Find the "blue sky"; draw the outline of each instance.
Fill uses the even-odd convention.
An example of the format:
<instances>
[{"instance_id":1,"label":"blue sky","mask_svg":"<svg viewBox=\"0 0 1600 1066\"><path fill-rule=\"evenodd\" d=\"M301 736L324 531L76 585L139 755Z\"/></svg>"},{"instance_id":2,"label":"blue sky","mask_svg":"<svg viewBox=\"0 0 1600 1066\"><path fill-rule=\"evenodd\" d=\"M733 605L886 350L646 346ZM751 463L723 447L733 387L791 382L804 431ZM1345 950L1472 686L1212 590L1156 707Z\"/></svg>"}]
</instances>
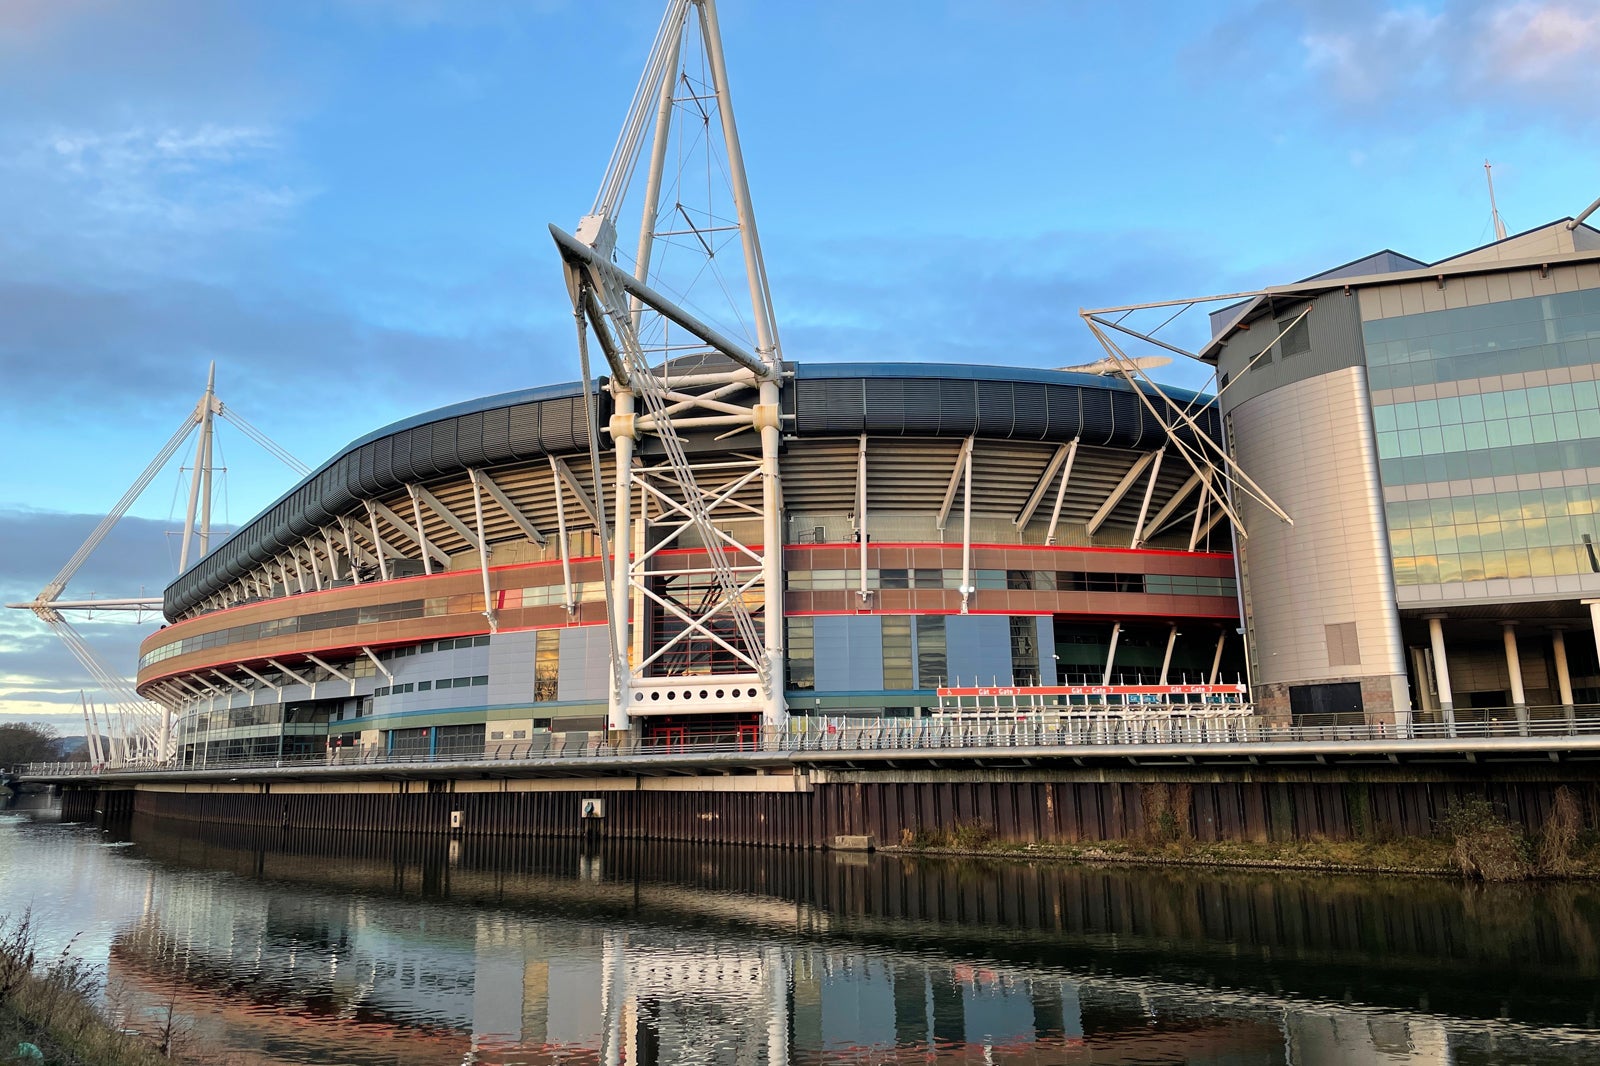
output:
<instances>
[{"instance_id":1,"label":"blue sky","mask_svg":"<svg viewBox=\"0 0 1600 1066\"><path fill-rule=\"evenodd\" d=\"M219 0L9 0L0 7L0 455L0 599L31 598L158 449L194 402L213 358L223 399L312 466L375 426L460 399L576 376L570 314L546 223L572 228L591 203L662 8L658 1L432 0L230 3ZM1600 193L1600 7L1578 0L1405 3L1356 0L1221 4L722 1L721 18L740 127L787 357L800 360L915 359L1055 366L1098 357L1077 309L1282 283L1383 247L1431 260L1491 238L1482 162L1493 159L1501 212L1513 231L1577 212ZM171 577L180 489L175 466L141 500L107 557L72 587L79 594L158 589ZM0 715L39 717L76 703L82 672L27 615L0 615ZM224 426L228 520L243 521L293 483L288 472ZM135 633L93 621L107 659L130 670ZM1167 380L1202 385L1194 370L1170 367Z\"/></svg>"}]
</instances>

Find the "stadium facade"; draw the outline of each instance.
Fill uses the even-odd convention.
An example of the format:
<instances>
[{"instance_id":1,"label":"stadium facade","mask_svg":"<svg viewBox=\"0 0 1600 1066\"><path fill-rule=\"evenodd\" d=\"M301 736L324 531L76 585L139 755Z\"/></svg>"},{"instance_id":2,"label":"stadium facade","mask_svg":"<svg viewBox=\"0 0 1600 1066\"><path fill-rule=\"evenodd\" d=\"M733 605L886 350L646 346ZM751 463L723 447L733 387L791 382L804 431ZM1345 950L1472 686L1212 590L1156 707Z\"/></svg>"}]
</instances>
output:
<instances>
[{"instance_id":1,"label":"stadium facade","mask_svg":"<svg viewBox=\"0 0 1600 1066\"><path fill-rule=\"evenodd\" d=\"M935 714L941 687L1142 684L1240 680L1243 659L1228 524L1180 463L1162 460L1169 433L1119 377L1008 368L887 364L797 366L782 388L784 704L782 721L690 705L702 678L728 674L732 628L685 636L682 618L712 592L692 530L655 552L663 507L640 498L632 553L650 559L652 595L631 595L636 645L629 656L669 682L646 712L609 725L656 738L748 735L763 727L804 728L806 719ZM177 752L186 764L319 753L325 744L433 752L515 751L606 729L610 685L606 601L587 426L612 424L608 390L560 385L480 399L411 418L355 441L181 577L164 594L169 625L144 642L137 685L146 696L177 705ZM726 482L734 490L714 510L719 531L750 545L763 536L760 488ZM703 488L718 492L718 458L750 449L752 431L718 435L714 427L686 438ZM614 459L601 457L602 499L614 491ZM1188 394L1212 433L1215 410Z\"/></svg>"},{"instance_id":2,"label":"stadium facade","mask_svg":"<svg viewBox=\"0 0 1600 1066\"><path fill-rule=\"evenodd\" d=\"M1152 387L1124 377L1000 367L894 364L790 364L779 393L781 522L769 525L760 484L738 474L758 447L759 424L686 428L682 442L728 545L759 546L767 529L782 529L782 594L749 598L750 612L783 611L780 713L752 712L701 686L735 674L750 633L690 624L717 595L703 537L640 489L628 552L648 573L641 589L616 593L632 619L627 661L648 686L617 706L601 530L618 452L590 450L590 428L625 425L606 386L549 385L422 414L354 441L165 591L166 626L142 645L138 690L176 711L177 755L186 765L320 753L328 744L394 752L516 752L596 733L682 739L812 727L831 718L940 714L942 689L1218 685L1248 679L1255 712L1272 719L1406 723L1473 713L1515 721L1600 701L1595 619L1600 613L1600 395L1600 232L1561 221L1431 265L1387 251L1213 314L1213 340L1199 353L1219 369L1219 398L1164 390L1197 418L1177 431L1137 394ZM1249 535L1239 536L1198 472L1178 459L1186 434L1217 439L1294 521L1237 498ZM706 364L689 361L663 375L679 395L706 395ZM648 467L661 444L645 436L631 461Z\"/></svg>"}]
</instances>

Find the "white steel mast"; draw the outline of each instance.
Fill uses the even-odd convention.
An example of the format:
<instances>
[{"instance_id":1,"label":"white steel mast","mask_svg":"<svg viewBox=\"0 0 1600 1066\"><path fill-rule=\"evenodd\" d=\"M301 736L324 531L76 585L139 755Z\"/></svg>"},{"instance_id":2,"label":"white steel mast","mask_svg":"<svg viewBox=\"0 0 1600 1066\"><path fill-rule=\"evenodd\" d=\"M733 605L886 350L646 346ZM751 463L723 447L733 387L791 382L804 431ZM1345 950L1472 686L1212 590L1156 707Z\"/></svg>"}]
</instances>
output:
<instances>
[{"instance_id":1,"label":"white steel mast","mask_svg":"<svg viewBox=\"0 0 1600 1066\"><path fill-rule=\"evenodd\" d=\"M64 617L63 612L133 612L137 618L162 612L163 598L146 596L98 599L62 599L67 585L193 433L199 430L188 498L178 570L180 574L189 568L191 544L198 538L197 563L209 550L212 505L214 420L219 415L301 476L310 469L226 406L215 395L215 363L210 364L205 392L171 437L51 581L29 602L5 604L9 608L28 610L53 630L109 698L104 714L109 750L101 750L102 761L115 766L126 762L159 766L175 754L171 732L173 704L165 699L158 704L141 698L123 672L104 663L81 633ZM84 699L94 746L99 747L98 729L91 703Z\"/></svg>"},{"instance_id":2,"label":"white steel mast","mask_svg":"<svg viewBox=\"0 0 1600 1066\"><path fill-rule=\"evenodd\" d=\"M609 425L615 469L608 599L613 677L608 726L628 730L634 717L670 707L676 712L758 713L768 728L784 724L782 494L778 468L783 361L731 99L714 0L670 0L594 206L579 224L576 238L551 227L566 268L569 289L579 320L581 357L587 382L586 331L592 329L612 369L613 415ZM755 340L754 353L649 284L670 133L684 103L692 102L713 137L704 103L714 102L746 278ZM613 264L619 211L641 154L646 128L653 128L634 274L628 275ZM681 431L706 429L728 437L753 431L759 438L759 457L734 451L691 461ZM679 329L726 360L684 371L671 366L670 329ZM708 71L710 93L697 93L680 66L690 17L695 17ZM727 531L727 518L750 518L755 509L737 499L740 490L758 480L761 491L761 544L745 543ZM674 602L656 587L663 576L710 580L714 593L694 607ZM670 670L671 656L692 645L715 648L714 660L734 666L686 676ZM648 643L644 617L654 610L683 628L656 648ZM659 553L675 544L702 548L706 563L674 570ZM712 224L701 228L680 203L678 212L712 259ZM654 437L665 457L641 462L637 445L644 436ZM663 339L657 345L644 336L646 311L658 316ZM598 490L599 440L590 447ZM643 523L661 539L647 544ZM662 355L660 366L651 365L650 352Z\"/></svg>"}]
</instances>

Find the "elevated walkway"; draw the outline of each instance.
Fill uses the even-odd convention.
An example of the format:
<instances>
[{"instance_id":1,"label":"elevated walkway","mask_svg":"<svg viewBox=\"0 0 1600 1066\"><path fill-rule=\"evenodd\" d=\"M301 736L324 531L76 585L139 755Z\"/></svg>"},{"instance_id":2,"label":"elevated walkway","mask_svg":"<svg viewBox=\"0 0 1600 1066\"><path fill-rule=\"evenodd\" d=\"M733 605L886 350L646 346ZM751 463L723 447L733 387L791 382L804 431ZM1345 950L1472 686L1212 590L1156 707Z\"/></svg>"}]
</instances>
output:
<instances>
[{"instance_id":1,"label":"elevated walkway","mask_svg":"<svg viewBox=\"0 0 1600 1066\"><path fill-rule=\"evenodd\" d=\"M1600 761L1600 705L1568 708L1537 708L1519 717L1506 710L1458 711L1453 721L1347 723L1336 721L1284 724L1229 708L1215 715L1177 714L1151 707L1118 714L1050 711L1028 714L978 712L898 719L796 718L788 730L770 730L740 738L694 742L611 741L602 734L575 734L583 739L549 744L492 745L486 752L432 755L354 748L305 759L229 763L196 768L96 768L80 763L29 764L13 771L21 782L116 786L138 782L201 783L289 780L414 780L452 778L591 778L803 774L812 769L915 768L937 770L1019 767L1405 766L1585 762Z\"/></svg>"}]
</instances>

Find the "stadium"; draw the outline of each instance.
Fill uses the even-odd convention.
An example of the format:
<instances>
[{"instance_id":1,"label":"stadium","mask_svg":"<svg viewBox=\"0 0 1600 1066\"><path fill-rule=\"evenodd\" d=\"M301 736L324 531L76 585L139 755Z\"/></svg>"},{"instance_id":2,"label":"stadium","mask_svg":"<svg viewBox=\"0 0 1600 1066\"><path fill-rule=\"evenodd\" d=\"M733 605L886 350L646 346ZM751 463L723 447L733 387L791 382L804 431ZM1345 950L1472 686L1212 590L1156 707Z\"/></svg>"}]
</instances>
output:
<instances>
[{"instance_id":1,"label":"stadium","mask_svg":"<svg viewBox=\"0 0 1600 1066\"><path fill-rule=\"evenodd\" d=\"M213 551L202 531L200 557L164 593L165 627L142 643L137 679L139 733L122 753L151 764L355 757L508 756L644 744L784 745L783 738L877 722L880 741L944 747L950 722L1043 720L1056 744L1063 721L1115 726L1117 742L1159 741L1199 721L1189 739L1281 738L1303 726L1348 728L1371 740L1593 732L1600 685L1600 234L1577 215L1477 247L1429 264L1387 249L1298 281L1257 290L1078 312L1106 359L1066 370L908 363L826 363L784 355L727 89L713 4L672 0L593 207L571 234L551 226L577 328L578 377L423 413L355 440ZM667 165L675 135L720 150L727 199L691 211ZM726 308L740 335L725 334L688 296L659 291L687 249L689 278L713 269L731 305L741 265L750 304ZM1158 385L1142 350L1189 356L1214 374L1214 396ZM1186 349L1166 326L1194 307L1211 313L1198 348ZM81 553L29 608L59 622L59 594ZM624 204L640 208L637 253L617 246ZM207 443L208 390L190 500L191 531ZM678 62L697 43L704 63Z\"/></svg>"},{"instance_id":2,"label":"stadium","mask_svg":"<svg viewBox=\"0 0 1600 1066\"><path fill-rule=\"evenodd\" d=\"M748 736L840 718L938 715L941 687L1234 687L1243 660L1228 520L1186 465L1168 456L1169 432L1124 379L1087 373L911 364L802 364L781 387L782 583L779 595L746 594L753 618L782 614L782 711L732 708L701 683L737 674L742 633L725 620L698 628L687 621L715 595L704 542L657 498L635 488L632 555L647 560L629 607L637 685L660 697L608 724L608 616L588 426L610 426L616 409L608 383L556 385L495 396L419 415L356 440L184 574L164 594L168 624L143 644L137 683L142 695L176 708L176 752L186 765L320 754L326 747L439 754L541 749L604 730L660 740ZM710 514L727 543L763 553L762 489L740 472L756 433L709 426L681 431L701 489L717 502ZM703 391L706 361L679 361L663 375L675 389ZM1216 410L1204 396L1170 392L1214 435ZM615 460L601 457L598 499L615 497ZM660 457L645 443L635 457L640 481Z\"/></svg>"}]
</instances>

